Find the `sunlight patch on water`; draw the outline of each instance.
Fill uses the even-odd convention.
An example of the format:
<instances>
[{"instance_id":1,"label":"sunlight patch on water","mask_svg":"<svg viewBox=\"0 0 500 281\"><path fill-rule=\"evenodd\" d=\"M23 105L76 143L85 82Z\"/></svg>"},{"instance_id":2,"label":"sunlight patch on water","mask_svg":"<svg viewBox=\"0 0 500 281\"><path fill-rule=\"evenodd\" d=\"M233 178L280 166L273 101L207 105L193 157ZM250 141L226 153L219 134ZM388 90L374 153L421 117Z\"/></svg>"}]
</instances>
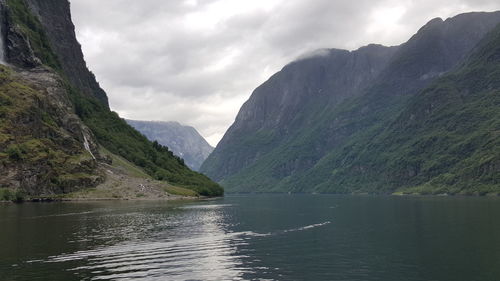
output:
<instances>
[{"instance_id":1,"label":"sunlight patch on water","mask_svg":"<svg viewBox=\"0 0 500 281\"><path fill-rule=\"evenodd\" d=\"M86 251L80 251L72 254L53 256L43 261L36 260L29 262L62 263L76 261L86 261L86 265L71 269L71 271L79 272L83 271L87 272L98 273L92 280L112 280L116 279L125 280L140 278L146 278L150 280L167 276L172 276L173 280L222 280L237 280L246 272L252 272L251 268L244 267L240 260L248 256L236 253L236 248L246 245L249 236L258 236L259 234L248 232L226 233L210 233L203 237L192 238L175 241L159 241L128 243Z\"/></svg>"},{"instance_id":2,"label":"sunlight patch on water","mask_svg":"<svg viewBox=\"0 0 500 281\"><path fill-rule=\"evenodd\" d=\"M118 224L113 226L114 231L110 229L112 233L122 232L132 238L115 244L77 252L52 256L42 260L32 260L27 263L50 264L74 264L69 271L79 276L91 276L91 280L165 280L165 276L169 276L169 280L243 280L244 275L256 271L249 265L244 265L242 259L249 258L245 252L238 252L238 248L246 247L250 238L264 236L250 231L236 232L228 232L222 224L224 213L221 209L233 205L227 204L199 205L177 208L181 213L174 219L162 213L155 215L144 216L135 212L128 212L111 216L107 215L106 221L113 222L112 216L116 217ZM138 235L133 235L137 229L145 229L146 238L134 239ZM129 227L125 227L124 221L129 221Z\"/></svg>"},{"instance_id":3,"label":"sunlight patch on water","mask_svg":"<svg viewBox=\"0 0 500 281\"><path fill-rule=\"evenodd\" d=\"M260 233L252 230L230 231L236 226L227 223L227 211L234 204L199 204L176 207L164 212L156 212L154 208L146 213L131 208L111 210L105 209L77 212L69 212L38 217L67 217L78 216L82 219L91 214L93 219L97 224L83 233L75 233L69 243L76 244L80 243L93 245L95 241L102 241L101 247L51 256L44 259L34 259L25 263L30 265L43 264L51 265L64 264L68 271L80 277L89 276L84 280L164 280L165 276L169 276L169 280L249 280L245 277L279 271L278 268L262 266L262 261L252 261L252 253L250 243L257 240L276 239L271 237L288 235L294 232L307 231L330 224L330 221L281 230L277 230L267 233ZM101 216L92 214L99 211ZM87 222L83 219L83 226Z\"/></svg>"},{"instance_id":4,"label":"sunlight patch on water","mask_svg":"<svg viewBox=\"0 0 500 281\"><path fill-rule=\"evenodd\" d=\"M243 252L236 250L243 248L248 245L250 239L287 234L291 232L304 231L330 224L330 221L271 233L259 233L251 231L233 232L225 232L216 224L205 220L205 224L200 226L205 229L204 236L182 239L159 241L146 241L126 242L111 246L85 251L80 251L70 254L65 254L49 257L44 260L32 260L27 263L65 263L79 261L83 261L85 264L69 270L78 274L82 272L91 272L93 276L91 280L130 280L134 279L155 280L160 280L166 276L170 276L171 280L241 280L245 274L249 274L268 269L252 267L250 263L244 264L242 260L250 257Z\"/></svg>"}]
</instances>

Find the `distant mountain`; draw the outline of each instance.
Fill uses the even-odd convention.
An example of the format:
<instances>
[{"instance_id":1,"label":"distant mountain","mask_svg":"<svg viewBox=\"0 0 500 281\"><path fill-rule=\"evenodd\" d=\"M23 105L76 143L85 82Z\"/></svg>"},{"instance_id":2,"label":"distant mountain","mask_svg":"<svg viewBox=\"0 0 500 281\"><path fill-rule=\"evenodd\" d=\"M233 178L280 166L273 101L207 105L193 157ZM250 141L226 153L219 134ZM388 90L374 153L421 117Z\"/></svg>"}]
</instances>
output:
<instances>
[{"instance_id":1,"label":"distant mountain","mask_svg":"<svg viewBox=\"0 0 500 281\"><path fill-rule=\"evenodd\" d=\"M176 155L182 158L189 167L194 170L198 170L201 165L214 149L198 132L196 129L190 126L184 126L177 122L146 121L126 120L127 123L146 136L149 140L154 141L166 146Z\"/></svg>"},{"instance_id":2,"label":"distant mountain","mask_svg":"<svg viewBox=\"0 0 500 281\"><path fill-rule=\"evenodd\" d=\"M290 63L255 90L250 98L242 107L235 121L214 151L202 166L201 171L221 183L229 191L284 192L383 193L395 192L480 194L500 192L500 148L499 140L500 43L499 34L500 12L463 14L446 20L434 19L419 30L408 42L396 47L370 45L351 52L333 49Z\"/></svg>"}]
</instances>

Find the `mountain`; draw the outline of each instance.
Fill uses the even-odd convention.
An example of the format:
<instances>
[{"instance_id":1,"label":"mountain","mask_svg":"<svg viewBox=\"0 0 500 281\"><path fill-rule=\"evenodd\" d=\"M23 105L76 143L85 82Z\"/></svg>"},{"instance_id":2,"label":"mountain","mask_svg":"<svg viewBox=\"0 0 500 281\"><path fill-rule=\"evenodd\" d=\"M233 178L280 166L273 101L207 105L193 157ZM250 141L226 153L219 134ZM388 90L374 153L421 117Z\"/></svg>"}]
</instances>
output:
<instances>
[{"instance_id":1,"label":"mountain","mask_svg":"<svg viewBox=\"0 0 500 281\"><path fill-rule=\"evenodd\" d=\"M128 120L124 120L130 125L143 134L151 141L156 141L162 145L167 146L176 155L184 160L187 166L194 170L199 170L201 165L212 151L214 148L208 144L206 140L200 135L196 129L190 126L184 126L177 122L146 121Z\"/></svg>"},{"instance_id":2,"label":"mountain","mask_svg":"<svg viewBox=\"0 0 500 281\"><path fill-rule=\"evenodd\" d=\"M496 34L500 20L500 12L488 13L467 13L446 20L434 19L419 30L408 42L396 47L370 45L355 51L330 50L290 63L255 90L241 109L235 121L214 151L201 167L201 171L221 183L229 192L285 192L382 193L400 192L481 194L500 191L499 145L495 140L498 133L498 88L493 74L499 62L494 55L489 60L479 59L481 53L496 53Z\"/></svg>"},{"instance_id":3,"label":"mountain","mask_svg":"<svg viewBox=\"0 0 500 281\"><path fill-rule=\"evenodd\" d=\"M121 119L117 114L109 110L107 96L85 64L80 46L76 39L71 17L69 2L65 0L0 0L2 54L0 72L0 194L22 193L32 197L50 196L80 192L108 192L110 197L117 197L116 192L105 188L125 186L130 189L120 191L145 196L142 191L153 188L158 196L168 195L162 190L176 192L180 194L221 195L224 190L205 176L189 169L180 158L176 156L164 146L151 142Z\"/></svg>"}]
</instances>

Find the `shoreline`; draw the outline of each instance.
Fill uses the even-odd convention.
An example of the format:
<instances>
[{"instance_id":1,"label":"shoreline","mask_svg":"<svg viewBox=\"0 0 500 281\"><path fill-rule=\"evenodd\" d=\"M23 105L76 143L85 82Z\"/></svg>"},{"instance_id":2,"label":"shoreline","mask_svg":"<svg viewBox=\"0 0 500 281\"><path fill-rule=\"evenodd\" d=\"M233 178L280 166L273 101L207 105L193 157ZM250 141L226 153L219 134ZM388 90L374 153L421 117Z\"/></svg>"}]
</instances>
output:
<instances>
[{"instance_id":1,"label":"shoreline","mask_svg":"<svg viewBox=\"0 0 500 281\"><path fill-rule=\"evenodd\" d=\"M302 193L275 192L225 192L225 195L231 196L232 195L327 195L350 196L376 196L399 197L460 197L469 197L473 198L490 197L500 197L500 193L474 194L428 194L406 193L400 193L396 192L392 193L310 193L306 192Z\"/></svg>"},{"instance_id":2,"label":"shoreline","mask_svg":"<svg viewBox=\"0 0 500 281\"><path fill-rule=\"evenodd\" d=\"M33 203L58 203L63 202L67 203L76 202L91 202L114 201L184 201L205 201L221 199L227 196L252 195L320 195L328 195L361 197L370 196L376 197L380 196L391 197L411 197L444 198L500 198L500 193L480 194L398 194L400 193L382 194L354 193L348 193L344 194L340 193L298 193L276 192L272 192L268 193L264 192L237 192L235 193L227 193L223 196L212 197L204 196L195 196L169 195L157 197L127 197L123 198L107 197L73 197L37 197L26 199L20 202L10 201L0 201L0 204L10 204Z\"/></svg>"},{"instance_id":3,"label":"shoreline","mask_svg":"<svg viewBox=\"0 0 500 281\"><path fill-rule=\"evenodd\" d=\"M0 201L0 204L11 204L34 203L61 203L84 202L93 202L116 201L135 201L139 202L156 201L203 201L214 200L219 199L224 197L220 197L192 196L183 196L171 195L169 196L154 198L149 197L147 198L85 198L62 198L52 197L34 198L30 198L19 202L11 201Z\"/></svg>"}]
</instances>

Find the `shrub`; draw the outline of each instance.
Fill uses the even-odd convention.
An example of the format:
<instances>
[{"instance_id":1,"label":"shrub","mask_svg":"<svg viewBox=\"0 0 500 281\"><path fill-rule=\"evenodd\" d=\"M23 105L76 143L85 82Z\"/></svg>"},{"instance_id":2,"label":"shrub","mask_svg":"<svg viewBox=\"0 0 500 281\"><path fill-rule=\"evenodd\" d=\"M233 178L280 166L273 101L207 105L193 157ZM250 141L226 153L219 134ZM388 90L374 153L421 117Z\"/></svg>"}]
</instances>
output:
<instances>
[{"instance_id":1,"label":"shrub","mask_svg":"<svg viewBox=\"0 0 500 281\"><path fill-rule=\"evenodd\" d=\"M14 197L14 195L11 190L4 188L0 188L0 201L12 201Z\"/></svg>"},{"instance_id":2,"label":"shrub","mask_svg":"<svg viewBox=\"0 0 500 281\"><path fill-rule=\"evenodd\" d=\"M19 161L23 159L23 154L19 147L15 145L14 146L10 146L7 150L7 153L10 159L15 161Z\"/></svg>"}]
</instances>

